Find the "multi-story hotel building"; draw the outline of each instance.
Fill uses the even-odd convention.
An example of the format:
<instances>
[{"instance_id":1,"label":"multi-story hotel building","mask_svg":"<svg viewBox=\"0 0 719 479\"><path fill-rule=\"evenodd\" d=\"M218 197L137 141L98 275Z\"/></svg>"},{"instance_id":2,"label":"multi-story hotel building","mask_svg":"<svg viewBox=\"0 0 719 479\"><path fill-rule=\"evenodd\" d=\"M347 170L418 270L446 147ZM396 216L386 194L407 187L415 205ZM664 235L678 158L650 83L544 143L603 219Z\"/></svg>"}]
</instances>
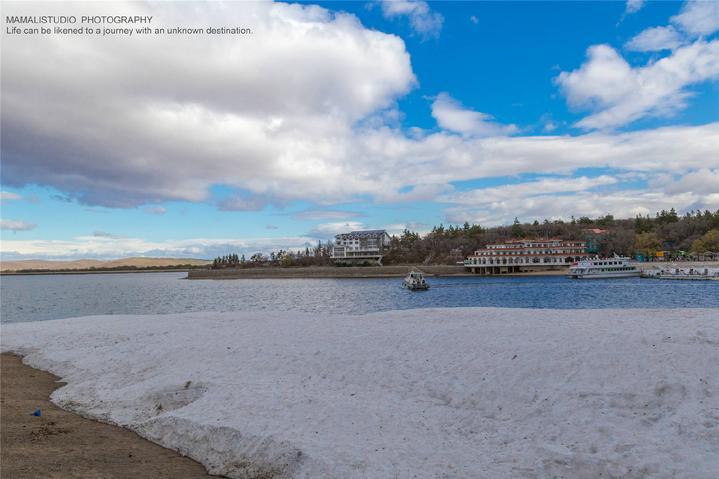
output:
<instances>
[{"instance_id":1,"label":"multi-story hotel building","mask_svg":"<svg viewBox=\"0 0 719 479\"><path fill-rule=\"evenodd\" d=\"M483 274L502 274L520 272L539 271L566 267L586 256L586 243L582 241L567 241L555 239L549 240L514 240L499 244L489 244L484 248L476 251L464 261L465 268L474 273Z\"/></svg>"},{"instance_id":2,"label":"multi-story hotel building","mask_svg":"<svg viewBox=\"0 0 719 479\"><path fill-rule=\"evenodd\" d=\"M390 237L385 230L367 230L365 231L355 231L336 235L332 251L331 257L336 264L349 264L376 263L381 265L383 255L390 245Z\"/></svg>"}]
</instances>

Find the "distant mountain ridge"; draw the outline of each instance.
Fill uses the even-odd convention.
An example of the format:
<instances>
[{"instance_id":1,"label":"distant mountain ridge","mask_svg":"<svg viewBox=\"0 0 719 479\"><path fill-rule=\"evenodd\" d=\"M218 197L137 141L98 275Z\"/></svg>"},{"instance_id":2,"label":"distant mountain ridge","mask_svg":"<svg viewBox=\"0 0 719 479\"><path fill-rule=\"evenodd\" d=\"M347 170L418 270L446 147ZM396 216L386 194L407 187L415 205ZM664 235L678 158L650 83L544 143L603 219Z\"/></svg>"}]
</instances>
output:
<instances>
[{"instance_id":1,"label":"distant mountain ridge","mask_svg":"<svg viewBox=\"0 0 719 479\"><path fill-rule=\"evenodd\" d=\"M130 267L134 268L167 267L182 265L202 266L212 262L204 259L186 258L161 258L139 257L129 257L111 260L105 260L85 259L65 261L61 260L26 260L4 261L0 261L0 271L43 270L48 270L52 271L61 270L109 269L113 268Z\"/></svg>"}]
</instances>

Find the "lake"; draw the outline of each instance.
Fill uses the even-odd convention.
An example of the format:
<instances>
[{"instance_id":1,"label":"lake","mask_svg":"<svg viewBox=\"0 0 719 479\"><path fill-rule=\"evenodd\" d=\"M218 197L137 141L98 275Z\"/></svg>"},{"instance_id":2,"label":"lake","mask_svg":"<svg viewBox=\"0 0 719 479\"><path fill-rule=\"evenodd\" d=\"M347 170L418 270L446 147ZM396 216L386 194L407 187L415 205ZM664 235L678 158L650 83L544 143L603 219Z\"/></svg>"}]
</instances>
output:
<instances>
[{"instance_id":1,"label":"lake","mask_svg":"<svg viewBox=\"0 0 719 479\"><path fill-rule=\"evenodd\" d=\"M156 273L7 276L0 277L1 322L32 321L101 314L152 314L209 311L269 310L360 314L385 310L442 307L473 307L552 308L642 308L719 307L719 281L664 281L638 278L580 281L557 276L509 277L449 277L429 278L431 290L423 292L412 292L402 289L400 278L364 279L285 279L185 280L186 272Z\"/></svg>"}]
</instances>

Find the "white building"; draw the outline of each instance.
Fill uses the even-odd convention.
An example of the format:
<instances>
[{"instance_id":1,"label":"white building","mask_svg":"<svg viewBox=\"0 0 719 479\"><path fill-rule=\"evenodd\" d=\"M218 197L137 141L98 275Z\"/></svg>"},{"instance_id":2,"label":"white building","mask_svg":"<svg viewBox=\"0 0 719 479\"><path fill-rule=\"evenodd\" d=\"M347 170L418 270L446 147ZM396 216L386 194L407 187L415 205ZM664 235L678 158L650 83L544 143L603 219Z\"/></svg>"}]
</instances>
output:
<instances>
[{"instance_id":1,"label":"white building","mask_svg":"<svg viewBox=\"0 0 719 479\"><path fill-rule=\"evenodd\" d=\"M558 269L569 266L586 255L586 243L582 241L567 241L556 239L550 240L515 240L499 244L490 244L474 253L465 260L464 266L473 273L484 274L502 274L518 272L540 271L550 269Z\"/></svg>"},{"instance_id":2,"label":"white building","mask_svg":"<svg viewBox=\"0 0 719 479\"><path fill-rule=\"evenodd\" d=\"M364 231L355 231L336 235L331 258L338 264L354 264L373 263L382 264L382 258L384 254L389 247L390 241L390 237L385 230L368 230Z\"/></svg>"}]
</instances>

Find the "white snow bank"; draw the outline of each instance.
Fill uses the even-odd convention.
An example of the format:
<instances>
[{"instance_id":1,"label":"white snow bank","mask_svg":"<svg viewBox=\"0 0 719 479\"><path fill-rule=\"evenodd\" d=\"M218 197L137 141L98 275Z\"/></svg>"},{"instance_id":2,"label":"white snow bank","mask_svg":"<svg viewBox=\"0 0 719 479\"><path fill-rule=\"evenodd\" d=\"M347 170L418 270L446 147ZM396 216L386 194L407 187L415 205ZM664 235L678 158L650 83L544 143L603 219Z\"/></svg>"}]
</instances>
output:
<instances>
[{"instance_id":1,"label":"white snow bank","mask_svg":"<svg viewBox=\"0 0 719 479\"><path fill-rule=\"evenodd\" d=\"M55 372L69 383L52 397L58 404L95 418L122 424L155 441L199 460L212 472L240 478L547 478L647 477L658 478L719 478L719 310L548 310L471 308L405 311L356 316L322 316L291 313L214 313L155 316L104 316L5 325L2 329L2 350L25 354L28 364Z\"/></svg>"}]
</instances>

